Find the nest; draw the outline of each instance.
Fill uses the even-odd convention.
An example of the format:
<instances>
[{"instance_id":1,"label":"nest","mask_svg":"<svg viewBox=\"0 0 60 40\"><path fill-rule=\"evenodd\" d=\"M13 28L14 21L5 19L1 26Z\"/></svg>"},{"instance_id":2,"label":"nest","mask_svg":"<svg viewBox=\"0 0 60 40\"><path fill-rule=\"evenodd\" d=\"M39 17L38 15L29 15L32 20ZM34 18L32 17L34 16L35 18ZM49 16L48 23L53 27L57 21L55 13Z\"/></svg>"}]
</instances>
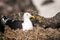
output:
<instances>
[{"instance_id":1,"label":"nest","mask_svg":"<svg viewBox=\"0 0 60 40\"><path fill-rule=\"evenodd\" d=\"M49 28L45 29L42 27L34 27L34 29L32 30L30 30L26 32L22 31L22 29L12 30L7 26L5 29L5 36L9 37L7 38L13 40L13 39L16 40L48 40L54 39L52 40L56 39L56 40L60 39L59 36L60 38L60 30L59 29L55 29ZM51 38L52 39L50 39L50 38Z\"/></svg>"}]
</instances>

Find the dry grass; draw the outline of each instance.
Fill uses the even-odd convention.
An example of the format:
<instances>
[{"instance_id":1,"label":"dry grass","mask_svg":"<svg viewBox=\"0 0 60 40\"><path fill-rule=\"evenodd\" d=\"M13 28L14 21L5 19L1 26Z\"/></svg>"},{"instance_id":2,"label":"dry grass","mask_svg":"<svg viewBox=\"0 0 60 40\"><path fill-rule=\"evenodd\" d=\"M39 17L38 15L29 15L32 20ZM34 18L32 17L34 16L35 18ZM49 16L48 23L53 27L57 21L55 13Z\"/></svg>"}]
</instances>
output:
<instances>
[{"instance_id":1,"label":"dry grass","mask_svg":"<svg viewBox=\"0 0 60 40\"><path fill-rule=\"evenodd\" d=\"M8 27L7 26L5 30L7 30L5 32L7 37L11 39L12 38L13 39L14 38L16 40L46 40L57 39L55 38L60 39L58 38L60 35L60 30L56 29L49 28L45 29L41 27L34 27L34 29L32 30L30 30L26 32L22 31L22 29L12 30ZM50 38L52 39L49 39Z\"/></svg>"}]
</instances>

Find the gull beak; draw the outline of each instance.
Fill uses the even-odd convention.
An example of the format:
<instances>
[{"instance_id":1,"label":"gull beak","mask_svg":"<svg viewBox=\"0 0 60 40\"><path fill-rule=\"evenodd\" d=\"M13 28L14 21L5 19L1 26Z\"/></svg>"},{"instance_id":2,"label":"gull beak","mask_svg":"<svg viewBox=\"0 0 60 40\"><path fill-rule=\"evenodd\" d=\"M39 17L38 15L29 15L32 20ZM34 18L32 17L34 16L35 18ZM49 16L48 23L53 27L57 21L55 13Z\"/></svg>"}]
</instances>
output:
<instances>
[{"instance_id":1,"label":"gull beak","mask_svg":"<svg viewBox=\"0 0 60 40\"><path fill-rule=\"evenodd\" d=\"M35 17L34 16L30 16L30 19L35 19Z\"/></svg>"}]
</instances>

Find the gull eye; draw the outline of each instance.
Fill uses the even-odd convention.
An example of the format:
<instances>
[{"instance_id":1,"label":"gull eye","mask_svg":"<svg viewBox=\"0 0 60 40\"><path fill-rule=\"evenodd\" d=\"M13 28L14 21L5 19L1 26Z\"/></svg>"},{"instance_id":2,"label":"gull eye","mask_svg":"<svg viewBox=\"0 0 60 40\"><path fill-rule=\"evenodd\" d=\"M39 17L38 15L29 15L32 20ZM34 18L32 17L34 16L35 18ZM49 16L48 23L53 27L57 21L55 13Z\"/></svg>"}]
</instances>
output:
<instances>
[{"instance_id":1,"label":"gull eye","mask_svg":"<svg viewBox=\"0 0 60 40\"><path fill-rule=\"evenodd\" d=\"M27 15L28 17L28 14Z\"/></svg>"}]
</instances>

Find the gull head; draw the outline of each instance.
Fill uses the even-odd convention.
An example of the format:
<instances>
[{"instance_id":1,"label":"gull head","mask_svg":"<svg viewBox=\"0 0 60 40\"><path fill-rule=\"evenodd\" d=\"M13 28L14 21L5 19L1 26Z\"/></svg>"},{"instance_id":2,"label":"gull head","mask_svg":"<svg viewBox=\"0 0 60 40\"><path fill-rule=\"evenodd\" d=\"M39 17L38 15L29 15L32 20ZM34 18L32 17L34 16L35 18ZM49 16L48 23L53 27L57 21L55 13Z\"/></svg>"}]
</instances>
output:
<instances>
[{"instance_id":1,"label":"gull head","mask_svg":"<svg viewBox=\"0 0 60 40\"><path fill-rule=\"evenodd\" d=\"M28 18L27 17L31 19L32 19L36 18L29 13L27 12L25 13L24 14L24 18Z\"/></svg>"}]
</instances>

